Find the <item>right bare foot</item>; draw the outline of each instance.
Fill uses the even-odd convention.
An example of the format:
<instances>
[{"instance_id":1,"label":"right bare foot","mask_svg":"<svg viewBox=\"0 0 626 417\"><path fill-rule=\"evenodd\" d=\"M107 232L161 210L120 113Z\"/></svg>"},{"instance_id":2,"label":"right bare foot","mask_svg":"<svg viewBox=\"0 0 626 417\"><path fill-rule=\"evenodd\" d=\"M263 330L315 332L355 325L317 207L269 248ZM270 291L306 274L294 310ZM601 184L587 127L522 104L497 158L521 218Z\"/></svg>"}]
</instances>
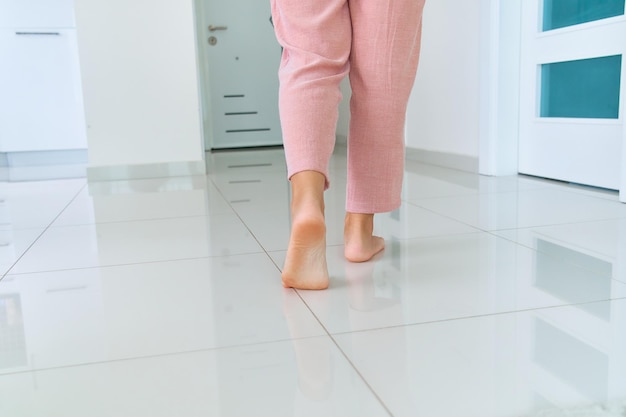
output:
<instances>
[{"instance_id":1,"label":"right bare foot","mask_svg":"<svg viewBox=\"0 0 626 417\"><path fill-rule=\"evenodd\" d=\"M283 287L311 290L327 289L329 283L329 279L326 260L326 229L323 216L308 215L302 215L293 220L290 240L285 263L282 274Z\"/></svg>"},{"instance_id":2,"label":"right bare foot","mask_svg":"<svg viewBox=\"0 0 626 417\"><path fill-rule=\"evenodd\" d=\"M282 282L284 287L308 290L319 290L326 289L329 284L329 277L326 258L326 229L324 215L323 192L324 175L313 173L313 180L319 179L314 174L318 174L322 179L321 187L314 187L318 192L301 197L300 191L306 188L300 184L302 180L311 180L311 172L298 173L292 177L292 184L294 191L294 197L292 203L292 229L286 259L282 273ZM310 198L313 194L315 198Z\"/></svg>"}]
</instances>

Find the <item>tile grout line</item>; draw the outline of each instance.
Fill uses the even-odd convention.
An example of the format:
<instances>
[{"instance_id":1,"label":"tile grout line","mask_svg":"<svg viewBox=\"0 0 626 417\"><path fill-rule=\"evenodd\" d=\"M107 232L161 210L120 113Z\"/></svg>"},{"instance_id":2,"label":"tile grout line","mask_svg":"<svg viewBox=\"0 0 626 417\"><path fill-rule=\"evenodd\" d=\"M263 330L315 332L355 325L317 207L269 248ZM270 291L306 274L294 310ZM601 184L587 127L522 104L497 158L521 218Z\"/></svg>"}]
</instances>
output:
<instances>
[{"instance_id":1,"label":"tile grout line","mask_svg":"<svg viewBox=\"0 0 626 417\"><path fill-rule=\"evenodd\" d=\"M75 194L65 206L51 221L44 229L12 264L0 278L0 282L8 275L15 266L25 255L40 239L51 227L54 223L76 199L85 188L88 187L88 183L85 183Z\"/></svg>"},{"instance_id":2,"label":"tile grout line","mask_svg":"<svg viewBox=\"0 0 626 417\"><path fill-rule=\"evenodd\" d=\"M231 203L226 197L221 189L218 185L212 178L208 178L220 195L226 203L231 209L234 214L241 223L250 234L270 261L275 265L279 272L281 271L280 267L276 263L269 253L269 251L263 246L258 238L251 229Z\"/></svg>"},{"instance_id":3,"label":"tile grout line","mask_svg":"<svg viewBox=\"0 0 626 417\"><path fill-rule=\"evenodd\" d=\"M476 232L466 232L468 233L485 232L489 230L484 229L455 218L449 215L438 212L434 210L421 205L417 203L411 202L407 200L401 200L409 205L426 211L441 217L448 220L451 220L458 223L472 228L476 230Z\"/></svg>"},{"instance_id":4,"label":"tile grout line","mask_svg":"<svg viewBox=\"0 0 626 417\"><path fill-rule=\"evenodd\" d=\"M518 227L513 227L492 229L486 228L471 224L459 219L443 213L436 211L433 209L423 206L416 202L412 202L407 200L401 200L409 205L413 206L442 217L472 228L477 230L475 232L485 232L497 236L495 233L503 231L521 230L528 229L550 227L566 226L571 225L591 223L621 220L626 220L626 217L604 217L600 219L590 219L575 221L571 221L563 223L551 223Z\"/></svg>"},{"instance_id":5,"label":"tile grout line","mask_svg":"<svg viewBox=\"0 0 626 417\"><path fill-rule=\"evenodd\" d=\"M385 403L376 392L354 364L340 347L337 342L319 318L313 311L300 294L298 290L291 289L300 299L304 305L322 328L326 335L339 351L341 354L352 368L374 397L388 414L388 415L393 416L387 405ZM269 254L265 247L261 243L243 219L226 198L217 184L211 179L210 179L220 194L231 208L236 215L255 240L263 250L266 255L276 268L278 272L282 272L279 266Z\"/></svg>"},{"instance_id":6,"label":"tile grout line","mask_svg":"<svg viewBox=\"0 0 626 417\"><path fill-rule=\"evenodd\" d=\"M155 260L121 263L106 265L99 265L79 267L55 269L36 271L19 272L10 274L14 276L51 273L52 272L58 272L73 271L97 269L102 269L133 266L136 265L165 263L212 259L217 259L242 256L257 255L265 254L258 250L257 252L249 252L226 255L207 256L191 257L179 258Z\"/></svg>"},{"instance_id":7,"label":"tile grout line","mask_svg":"<svg viewBox=\"0 0 626 417\"><path fill-rule=\"evenodd\" d=\"M331 334L311 308L298 290L291 290L296 293L321 327L360 378L389 415L393 415L386 405L374 390L340 346L335 336L402 327L406 327L450 321L518 313L540 310L545 310L603 302L623 300L626 298L615 298L577 303L508 311L486 314L425 322L352 331ZM291 341L324 337L324 335L313 336L239 345L194 350L183 352L176 352L133 358L127 358L89 363L47 368L35 370L15 372L16 374L51 370L126 361L163 357L208 351ZM247 224L222 193L221 189L214 184L220 195L232 209L235 215L254 238L263 252L254 252L258 254L264 253L280 272L281 268L257 238ZM20 260L55 222L78 196L85 186L83 186L79 192L60 212L35 240L31 244L4 274L0 277L0 281L11 271ZM496 235L488 230L477 229L477 232L486 232L494 236L507 240L524 247L524 245L501 236ZM133 263L125 265L165 262L169 260L157 261ZM443 215L423 207L422 208L438 215ZM203 259L208 257L200 257L188 259ZM119 265L110 265L104 267L114 267ZM86 267L90 269L103 267ZM76 269L86 269L86 268L72 268ZM38 271L42 273L47 271ZM467 225L474 228L475 226Z\"/></svg>"},{"instance_id":8,"label":"tile grout line","mask_svg":"<svg viewBox=\"0 0 626 417\"><path fill-rule=\"evenodd\" d=\"M436 324L459 321L506 315L512 315L520 313L526 313L536 311L559 309L570 307L576 307L591 304L621 301L626 301L626 297L618 297L614 298L595 300L568 304L554 305L516 310L512 310L489 313L450 318L420 322L393 325L389 326L332 333L331 336L336 335L346 335L358 333L364 333L385 330Z\"/></svg>"},{"instance_id":9,"label":"tile grout line","mask_svg":"<svg viewBox=\"0 0 626 417\"><path fill-rule=\"evenodd\" d=\"M575 221L570 221L563 223L550 223L534 225L530 225L518 227L510 227L490 229L480 229L486 232L494 234L498 232L503 232L521 230L528 230L540 228L546 228L566 226L580 225L598 223L616 221L626 221L626 217L601 217L603 218L591 219L587 219Z\"/></svg>"},{"instance_id":10,"label":"tile grout line","mask_svg":"<svg viewBox=\"0 0 626 417\"><path fill-rule=\"evenodd\" d=\"M514 314L522 312L551 309L595 303L626 299L626 298L615 298L617 299L599 300L571 304L550 306L520 310L507 311L494 313L441 320L436 320L431 322L417 323L394 326L389 326L376 329L369 329L353 332L338 333L337 335L371 331L399 327L415 326L425 324L468 319L509 314ZM370 391L383 407L389 415L393 415L390 410L356 366L341 347L337 341L307 303L298 290L294 290L298 296L333 343ZM422 206L405 200L407 204L418 207L432 213L475 229L475 233L484 233L499 238L493 231L472 225ZM279 272L281 269L255 235L244 220L225 197L218 185L214 184L220 194L233 210L264 251ZM519 244L516 241L511 243Z\"/></svg>"},{"instance_id":11,"label":"tile grout line","mask_svg":"<svg viewBox=\"0 0 626 417\"><path fill-rule=\"evenodd\" d=\"M125 220L105 221L96 221L89 223L63 224L55 226L55 228L62 228L79 227L99 225L110 225L130 223L136 223L155 222L171 220L184 219L188 219L205 218L209 217L209 214L198 214L196 215L190 215L174 216L164 217L146 218ZM217 216L227 216L232 213L214 213L210 215Z\"/></svg>"},{"instance_id":12,"label":"tile grout line","mask_svg":"<svg viewBox=\"0 0 626 417\"><path fill-rule=\"evenodd\" d=\"M501 312L479 315L432 321L420 323L407 324L399 325L345 332L331 334L311 309L296 289L298 295L326 332L334 344L375 397L389 414L390 416L394 416L391 411L360 372L357 367L340 346L334 336L341 335L348 335L358 333L363 333L386 330L388 329L414 327L422 325L434 324L448 322L496 316L509 315L520 313L545 310L549 310L567 307L572 307L603 302L624 301L626 297L622 297L563 305L559 305L519 310Z\"/></svg>"},{"instance_id":13,"label":"tile grout line","mask_svg":"<svg viewBox=\"0 0 626 417\"><path fill-rule=\"evenodd\" d=\"M505 191L481 193L459 194L421 198L416 201L410 201L406 199L401 200L412 206L417 207L448 219L452 220L481 231L490 232L496 231L524 229L536 227L546 227L584 223L588 223L626 219L626 215L619 215L607 217L603 217L598 219L587 219L562 223L552 223L519 227L512 227L500 229L488 229L475 225L469 224L464 221L434 210L424 206L418 201L423 200L437 200L461 197L502 194L509 193L507 194L519 193L520 189L515 191ZM586 194L575 191L569 190L566 186L557 184L547 188L540 188L520 191L526 191L545 190L550 188L554 188L570 194L589 198L598 201L602 201L614 204L618 206L623 203L617 201L613 201L605 198Z\"/></svg>"},{"instance_id":14,"label":"tile grout line","mask_svg":"<svg viewBox=\"0 0 626 417\"><path fill-rule=\"evenodd\" d=\"M292 289L297 295L318 323L322 328L330 340L335 346L339 351L344 358L352 368L371 393L390 416L393 416L388 406L382 399L365 378L356 366L340 346L336 340L312 309L304 299L300 293L300 290Z\"/></svg>"},{"instance_id":15,"label":"tile grout line","mask_svg":"<svg viewBox=\"0 0 626 417\"><path fill-rule=\"evenodd\" d=\"M348 335L358 333L364 333L392 329L412 327L433 324L457 321L495 316L510 315L520 313L545 310L549 310L567 307L572 307L589 304L604 302L623 301L626 297L620 297L603 300L598 300L586 302L551 306L527 309L501 312L487 314L462 317L418 323L391 326L336 333L331 334L321 322L319 323L327 333L337 348L370 390L389 414L391 417L393 414L367 381L352 361L340 346L334 336L343 335ZM303 299L303 301L310 311L310 308ZM318 321L317 316L311 311Z\"/></svg>"},{"instance_id":16,"label":"tile grout line","mask_svg":"<svg viewBox=\"0 0 626 417\"><path fill-rule=\"evenodd\" d=\"M43 372L99 365L103 365L112 363L129 362L169 357L214 352L224 350L248 348L255 346L260 346L320 338L323 336L308 336L306 337L284 339L278 339L252 343L245 343L222 346L192 349L173 352L168 352L151 354L143 356L133 356L122 358L113 359L64 365L44 367L35 369L23 370L5 373L0 373L0 377L12 375L20 375L37 372Z\"/></svg>"},{"instance_id":17,"label":"tile grout line","mask_svg":"<svg viewBox=\"0 0 626 417\"><path fill-rule=\"evenodd\" d=\"M501 229L487 229L476 226L450 216L412 202L406 200L402 200L407 204L427 211L475 229L475 232L456 233L448 235L427 236L407 239L401 239L403 240L435 238L450 236L459 236L468 235L474 233L485 233L491 236L508 241L514 244L534 251L549 256L553 259L563 262L594 273L596 272L586 267L569 262L551 255L545 252L540 251L528 245L498 234L498 232L508 231L531 230L538 228L544 228L566 226L624 220L626 217L607 218L560 223L554 223L531 226L507 228ZM611 281L616 281L624 284L624 282L614 277L610 277Z\"/></svg>"},{"instance_id":18,"label":"tile grout line","mask_svg":"<svg viewBox=\"0 0 626 417\"><path fill-rule=\"evenodd\" d=\"M151 261L135 262L131 262L108 265L102 265L66 268L38 271L30 271L19 273L14 273L14 275L38 274L40 273L83 270L102 268L110 268L137 265L155 263L217 258L222 256L201 256L199 257L189 257ZM208 217L208 214L201 215L183 216L149 219L125 220L108 222L65 225L57 226L59 228L65 228L91 226L99 224L116 224L157 221L177 219L184 219ZM74 201L89 184L85 184L80 188L76 194L43 231L37 237L11 266L0 278L0 282L5 276L10 275L11 271L19 261L32 247L41 237L47 231L51 228L54 223ZM228 256L233 256L259 254L263 253L271 259L267 252L247 226L243 220L224 197L219 189L209 177L211 182L231 209L236 218L241 221L244 226L251 234L259 245L260 251L240 253ZM219 213L218 215L231 215L231 213Z\"/></svg>"},{"instance_id":19,"label":"tile grout line","mask_svg":"<svg viewBox=\"0 0 626 417\"><path fill-rule=\"evenodd\" d=\"M523 248L533 251L534 253L541 254L548 257L552 260L572 266L584 271L591 273L595 276L609 278L611 281L626 284L626 283L613 276L603 276L603 274L585 265L581 265L577 263L568 260L563 257L559 257L544 251L540 250L522 242L517 241L508 237L499 235L496 233L499 231L487 231L488 234L499 239L502 239ZM523 230L533 230L534 226L529 228L505 229L509 231L512 230L516 231ZM578 223L570 223L573 224L580 224Z\"/></svg>"}]
</instances>

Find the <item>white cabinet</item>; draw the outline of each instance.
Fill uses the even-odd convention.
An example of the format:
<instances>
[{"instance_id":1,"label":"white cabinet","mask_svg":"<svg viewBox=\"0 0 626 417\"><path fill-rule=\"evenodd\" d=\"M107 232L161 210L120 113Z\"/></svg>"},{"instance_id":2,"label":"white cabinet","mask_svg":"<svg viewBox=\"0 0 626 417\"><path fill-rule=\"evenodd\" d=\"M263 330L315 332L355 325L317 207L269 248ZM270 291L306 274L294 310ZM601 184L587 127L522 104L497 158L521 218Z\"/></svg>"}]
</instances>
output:
<instances>
[{"instance_id":1,"label":"white cabinet","mask_svg":"<svg viewBox=\"0 0 626 417\"><path fill-rule=\"evenodd\" d=\"M54 27L63 28L75 28L74 9L73 0L0 0L0 28L31 28L35 27L42 28Z\"/></svg>"},{"instance_id":2,"label":"white cabinet","mask_svg":"<svg viewBox=\"0 0 626 417\"><path fill-rule=\"evenodd\" d=\"M74 149L86 149L87 143L75 29L18 29L2 28L0 32L0 55L3 61L0 70L0 152L39 151Z\"/></svg>"},{"instance_id":3,"label":"white cabinet","mask_svg":"<svg viewBox=\"0 0 626 417\"><path fill-rule=\"evenodd\" d=\"M86 133L76 35L73 0L0 0L0 87L0 152L52 151L87 148Z\"/></svg>"}]
</instances>

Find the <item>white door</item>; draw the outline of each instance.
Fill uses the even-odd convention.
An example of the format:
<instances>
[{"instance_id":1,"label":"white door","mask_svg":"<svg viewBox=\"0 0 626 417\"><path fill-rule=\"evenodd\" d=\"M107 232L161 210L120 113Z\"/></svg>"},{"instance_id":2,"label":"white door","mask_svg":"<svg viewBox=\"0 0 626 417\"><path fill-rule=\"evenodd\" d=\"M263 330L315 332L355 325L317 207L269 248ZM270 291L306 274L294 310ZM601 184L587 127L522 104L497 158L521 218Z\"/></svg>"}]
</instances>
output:
<instances>
[{"instance_id":1,"label":"white door","mask_svg":"<svg viewBox=\"0 0 626 417\"><path fill-rule=\"evenodd\" d=\"M277 73L280 61L281 49L276 40L270 20L270 2L265 0L206 0L206 15L204 20L207 24L203 29L205 34L204 47L208 48L209 87L211 98L213 141L212 148L217 149L279 145L283 143L278 112L278 80Z\"/></svg>"},{"instance_id":2,"label":"white door","mask_svg":"<svg viewBox=\"0 0 626 417\"><path fill-rule=\"evenodd\" d=\"M624 125L624 109L626 105L626 64L623 57L626 52L626 19L624 15L624 0L522 0L522 21L519 168L521 173L606 188L622 190L622 197L626 196L626 160L626 149L621 153L626 137Z\"/></svg>"}]
</instances>

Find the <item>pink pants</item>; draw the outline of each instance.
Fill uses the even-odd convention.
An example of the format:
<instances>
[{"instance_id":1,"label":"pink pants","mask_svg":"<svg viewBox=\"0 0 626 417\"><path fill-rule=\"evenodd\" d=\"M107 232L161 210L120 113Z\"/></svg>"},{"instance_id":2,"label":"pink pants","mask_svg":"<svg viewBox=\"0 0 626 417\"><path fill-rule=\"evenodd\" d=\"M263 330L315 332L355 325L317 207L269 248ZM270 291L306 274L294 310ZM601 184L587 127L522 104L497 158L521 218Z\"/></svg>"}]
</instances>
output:
<instances>
[{"instance_id":1,"label":"pink pants","mask_svg":"<svg viewBox=\"0 0 626 417\"><path fill-rule=\"evenodd\" d=\"M328 164L334 148L339 103L341 99L340 82L348 73L352 90L350 127L348 139L348 173L346 211L357 213L376 213L390 211L399 208L404 168L404 130L407 104L414 81L419 57L422 13L425 0L271 0L273 21L277 38L284 49L279 73L280 83L279 107L289 178L299 172L309 170L317 171L326 176L326 188L329 184Z\"/></svg>"}]
</instances>

